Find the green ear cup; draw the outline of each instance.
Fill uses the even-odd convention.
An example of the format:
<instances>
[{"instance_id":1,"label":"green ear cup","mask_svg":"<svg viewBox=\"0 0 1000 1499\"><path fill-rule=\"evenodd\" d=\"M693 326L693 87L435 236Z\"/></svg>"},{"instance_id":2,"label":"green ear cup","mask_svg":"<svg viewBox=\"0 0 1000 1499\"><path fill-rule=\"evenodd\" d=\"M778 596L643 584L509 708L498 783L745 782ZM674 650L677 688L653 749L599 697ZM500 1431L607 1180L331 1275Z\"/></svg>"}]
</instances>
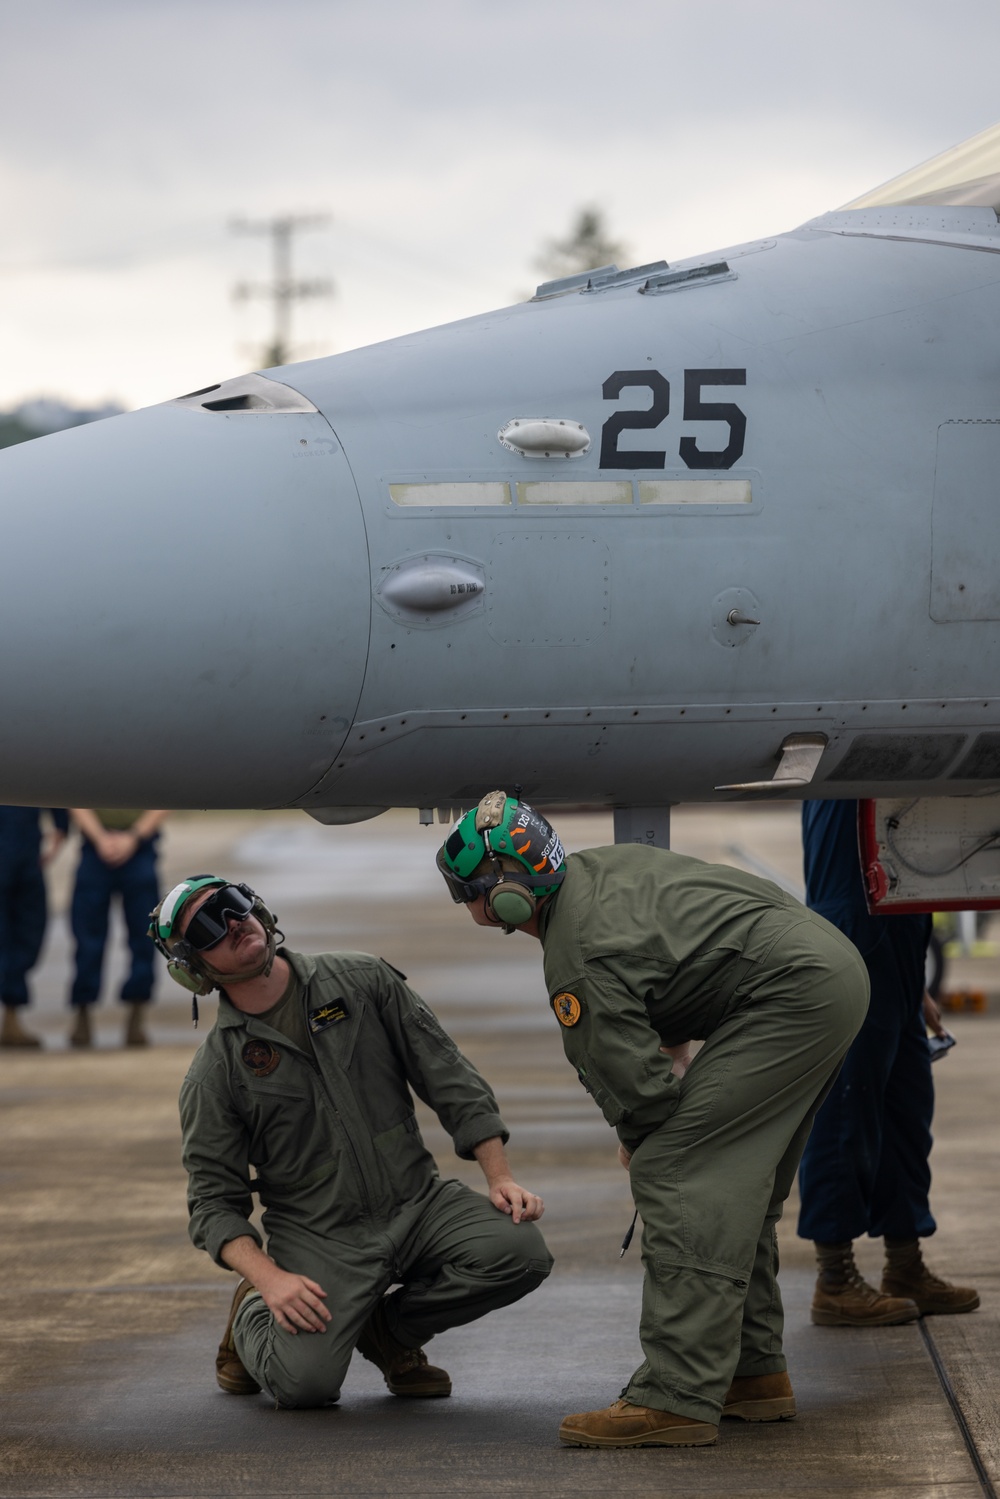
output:
<instances>
[{"instance_id":1,"label":"green ear cup","mask_svg":"<svg viewBox=\"0 0 1000 1499\"><path fill-rule=\"evenodd\" d=\"M210 986L204 976L195 972L186 964L172 959L167 965L168 976L192 994L203 996L210 992Z\"/></svg>"},{"instance_id":2,"label":"green ear cup","mask_svg":"<svg viewBox=\"0 0 1000 1499\"><path fill-rule=\"evenodd\" d=\"M489 902L490 908L497 919L507 925L516 926L528 921L534 912L535 904L524 891L511 884L501 883L490 892Z\"/></svg>"}]
</instances>

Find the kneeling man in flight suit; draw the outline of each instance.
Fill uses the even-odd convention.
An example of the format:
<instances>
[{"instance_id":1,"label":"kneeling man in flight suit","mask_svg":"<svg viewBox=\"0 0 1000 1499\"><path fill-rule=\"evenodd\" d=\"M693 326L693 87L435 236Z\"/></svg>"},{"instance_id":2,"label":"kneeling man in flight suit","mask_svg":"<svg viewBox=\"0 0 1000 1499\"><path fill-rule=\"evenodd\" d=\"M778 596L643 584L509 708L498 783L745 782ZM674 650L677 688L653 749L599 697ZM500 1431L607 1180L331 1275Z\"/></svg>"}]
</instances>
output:
<instances>
[{"instance_id":1,"label":"kneeling man in flight suit","mask_svg":"<svg viewBox=\"0 0 1000 1499\"><path fill-rule=\"evenodd\" d=\"M503 1149L508 1136L490 1089L398 972L379 958L359 953L301 954L277 947L276 919L249 887L212 875L191 877L172 889L153 914L151 932L173 976L196 996L220 989L218 1020L193 1061L180 1093L184 1162L189 1175L190 1234L195 1244L241 1276L217 1360L217 1383L231 1394L255 1394L263 1386L282 1407L314 1407L337 1401L354 1347L379 1367L392 1394L413 1397L448 1396L452 1385L446 1371L430 1366L421 1346L435 1334L518 1300L541 1284L553 1263L536 1224L544 1204L514 1182ZM490 1198L439 1175L418 1131L410 1090L435 1110L461 1158L479 1160ZM251 1190L260 1193L268 1251L251 1222Z\"/></svg>"},{"instance_id":2,"label":"kneeling man in flight suit","mask_svg":"<svg viewBox=\"0 0 1000 1499\"><path fill-rule=\"evenodd\" d=\"M868 980L861 957L842 933L764 879L665 851L633 845L589 849L567 857L547 820L517 799L497 790L459 821L438 854L438 864L455 900L466 904L476 924L523 930L541 941L546 985L568 1059L617 1134L643 1228L644 1283L640 1335L645 1360L610 1408L565 1417L558 1435L568 1446L701 1446L715 1441L721 1415L756 1421L787 1419L797 1412L782 1347L783 1321L775 1230L814 1116L867 1012ZM689 1040L705 1039L691 1062Z\"/></svg>"}]
</instances>

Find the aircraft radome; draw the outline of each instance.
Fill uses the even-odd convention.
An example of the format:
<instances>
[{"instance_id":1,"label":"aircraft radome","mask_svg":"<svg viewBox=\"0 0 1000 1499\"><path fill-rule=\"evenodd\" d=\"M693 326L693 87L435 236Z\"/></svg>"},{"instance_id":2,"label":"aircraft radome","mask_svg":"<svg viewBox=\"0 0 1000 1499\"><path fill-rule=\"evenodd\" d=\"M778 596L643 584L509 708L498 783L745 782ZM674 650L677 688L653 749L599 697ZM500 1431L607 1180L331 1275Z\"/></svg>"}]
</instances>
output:
<instances>
[{"instance_id":1,"label":"aircraft radome","mask_svg":"<svg viewBox=\"0 0 1000 1499\"><path fill-rule=\"evenodd\" d=\"M519 782L529 800L645 807L743 794L726 788L780 777L797 794L941 796L1000 789L1000 126L844 208L788 232L679 263L603 270L541 287L532 301L364 349L243 378L0 453L0 799L33 805L298 806L326 821L353 821L389 806L466 806L492 785Z\"/></svg>"}]
</instances>

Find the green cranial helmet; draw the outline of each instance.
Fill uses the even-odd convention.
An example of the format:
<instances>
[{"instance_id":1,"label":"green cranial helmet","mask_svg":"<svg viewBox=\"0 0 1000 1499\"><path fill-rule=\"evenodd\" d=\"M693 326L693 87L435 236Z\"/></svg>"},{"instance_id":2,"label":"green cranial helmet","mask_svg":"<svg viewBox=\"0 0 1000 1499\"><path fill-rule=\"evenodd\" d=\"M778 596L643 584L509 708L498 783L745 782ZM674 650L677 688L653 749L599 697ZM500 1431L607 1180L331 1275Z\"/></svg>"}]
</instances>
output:
<instances>
[{"instance_id":1,"label":"green cranial helmet","mask_svg":"<svg viewBox=\"0 0 1000 1499\"><path fill-rule=\"evenodd\" d=\"M207 874L188 877L171 889L151 914L149 936L165 955L169 955L166 945L174 932L174 928L184 906L191 897L202 890L211 887L223 887L229 883L225 877Z\"/></svg>"},{"instance_id":2,"label":"green cranial helmet","mask_svg":"<svg viewBox=\"0 0 1000 1499\"><path fill-rule=\"evenodd\" d=\"M489 793L455 825L436 857L438 866L456 902L469 902L486 893L492 914L502 925L518 925L530 918L537 902L557 891L565 875L565 854L558 836L546 819L521 800L500 790ZM480 869L486 860L490 862L487 870Z\"/></svg>"},{"instance_id":3,"label":"green cranial helmet","mask_svg":"<svg viewBox=\"0 0 1000 1499\"><path fill-rule=\"evenodd\" d=\"M192 1017L196 1026L198 1021L197 999L209 994L213 988L227 989L271 972L278 946L277 919L251 887L213 874L202 874L188 877L172 888L150 915L149 937L167 960L167 971L170 977L193 995ZM229 918L244 921L249 916L255 917L263 927L267 940L266 951L258 963L238 973L221 972L212 965L209 954L226 935ZM181 915L192 898L210 889L215 892L194 915L182 938L178 930ZM201 928L195 936L195 923Z\"/></svg>"}]
</instances>

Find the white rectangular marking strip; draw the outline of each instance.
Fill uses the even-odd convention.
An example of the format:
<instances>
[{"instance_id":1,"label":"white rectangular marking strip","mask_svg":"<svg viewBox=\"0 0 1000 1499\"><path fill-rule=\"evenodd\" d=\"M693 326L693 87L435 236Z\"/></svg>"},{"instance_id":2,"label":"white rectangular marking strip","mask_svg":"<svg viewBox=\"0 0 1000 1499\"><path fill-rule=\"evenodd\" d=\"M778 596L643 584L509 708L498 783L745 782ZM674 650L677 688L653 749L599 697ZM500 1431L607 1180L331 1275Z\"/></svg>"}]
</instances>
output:
<instances>
[{"instance_id":1,"label":"white rectangular marking strip","mask_svg":"<svg viewBox=\"0 0 1000 1499\"><path fill-rule=\"evenodd\" d=\"M639 482L639 498L642 505L743 505L752 503L751 483L750 479L670 479Z\"/></svg>"},{"instance_id":2,"label":"white rectangular marking strip","mask_svg":"<svg viewBox=\"0 0 1000 1499\"><path fill-rule=\"evenodd\" d=\"M602 482L570 481L539 481L535 482L518 482L517 487L518 505L631 505L633 501L632 481L606 481Z\"/></svg>"},{"instance_id":3,"label":"white rectangular marking strip","mask_svg":"<svg viewBox=\"0 0 1000 1499\"><path fill-rule=\"evenodd\" d=\"M394 504L401 507L424 506L476 507L489 506L511 506L510 486L505 482L484 481L480 482L452 482L389 484L390 498Z\"/></svg>"}]
</instances>

